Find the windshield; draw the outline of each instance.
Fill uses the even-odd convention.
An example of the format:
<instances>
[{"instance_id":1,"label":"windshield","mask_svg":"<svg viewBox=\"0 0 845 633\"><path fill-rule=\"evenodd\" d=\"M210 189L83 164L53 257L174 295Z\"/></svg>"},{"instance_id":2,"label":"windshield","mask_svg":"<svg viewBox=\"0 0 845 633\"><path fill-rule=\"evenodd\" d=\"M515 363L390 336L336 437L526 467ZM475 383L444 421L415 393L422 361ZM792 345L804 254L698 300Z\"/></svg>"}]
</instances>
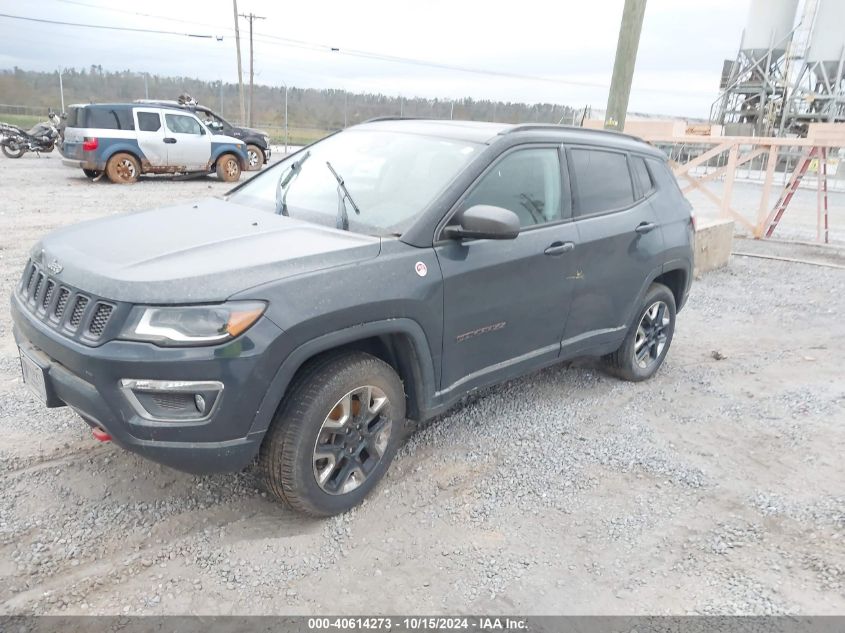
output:
<instances>
[{"instance_id":1,"label":"windshield","mask_svg":"<svg viewBox=\"0 0 845 633\"><path fill-rule=\"evenodd\" d=\"M345 195L339 194L339 181L328 167L327 162L343 181L343 185L361 213L349 213L348 224L351 231L382 234L401 234L415 218L446 186L481 149L480 145L471 142L395 132L350 129L325 139L290 157L246 183L228 198L234 202L300 219L336 226L340 204L349 204Z\"/></svg>"}]
</instances>

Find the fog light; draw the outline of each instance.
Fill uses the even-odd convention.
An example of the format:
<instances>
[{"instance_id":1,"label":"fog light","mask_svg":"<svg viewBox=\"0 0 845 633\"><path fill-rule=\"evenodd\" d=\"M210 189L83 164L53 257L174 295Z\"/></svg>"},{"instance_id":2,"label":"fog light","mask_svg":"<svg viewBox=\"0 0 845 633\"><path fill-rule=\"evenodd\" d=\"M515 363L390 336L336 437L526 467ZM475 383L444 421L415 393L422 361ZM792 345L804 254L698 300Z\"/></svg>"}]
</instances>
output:
<instances>
[{"instance_id":1,"label":"fog light","mask_svg":"<svg viewBox=\"0 0 845 633\"><path fill-rule=\"evenodd\" d=\"M219 404L223 387L222 383L215 381L168 381L125 379L120 382L121 389L128 401L140 417L157 422L192 422L203 421L211 416Z\"/></svg>"}]
</instances>

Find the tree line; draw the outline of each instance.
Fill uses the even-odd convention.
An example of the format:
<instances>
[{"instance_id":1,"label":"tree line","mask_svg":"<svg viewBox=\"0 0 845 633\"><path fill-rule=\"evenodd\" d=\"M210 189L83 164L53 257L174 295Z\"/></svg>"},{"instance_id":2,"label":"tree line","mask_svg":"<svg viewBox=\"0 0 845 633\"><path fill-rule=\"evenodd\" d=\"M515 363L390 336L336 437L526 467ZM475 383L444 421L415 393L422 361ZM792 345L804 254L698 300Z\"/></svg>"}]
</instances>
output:
<instances>
[{"instance_id":1,"label":"tree line","mask_svg":"<svg viewBox=\"0 0 845 633\"><path fill-rule=\"evenodd\" d=\"M540 122L545 123L571 122L575 113L571 107L543 102L535 104L472 99L467 97L455 100L400 97L369 93L354 93L336 89L291 88L287 91L289 127L334 130L379 116L405 116L427 118L498 121L508 123ZM123 102L141 98L176 99L180 94L188 93L200 103L218 112L232 122L240 122L238 84L202 80L188 77L172 77L130 71L106 71L98 64L87 68L65 69L62 74L65 104L101 102ZM0 71L0 103L60 110L59 78L56 72L29 71L17 67ZM253 122L256 126L284 126L285 88L257 84L254 89Z\"/></svg>"}]
</instances>

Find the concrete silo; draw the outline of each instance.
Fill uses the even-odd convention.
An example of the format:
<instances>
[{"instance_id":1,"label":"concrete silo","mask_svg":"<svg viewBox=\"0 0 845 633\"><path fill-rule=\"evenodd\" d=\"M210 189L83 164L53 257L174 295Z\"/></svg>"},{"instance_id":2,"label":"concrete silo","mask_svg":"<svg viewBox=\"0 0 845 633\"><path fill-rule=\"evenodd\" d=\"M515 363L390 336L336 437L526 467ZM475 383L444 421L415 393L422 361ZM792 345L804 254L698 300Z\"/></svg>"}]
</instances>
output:
<instances>
[{"instance_id":1,"label":"concrete silo","mask_svg":"<svg viewBox=\"0 0 845 633\"><path fill-rule=\"evenodd\" d=\"M780 115L788 85L788 54L795 26L795 21L799 0L752 0L750 6L737 58L725 62L722 78L722 92L714 107L713 119L726 126L728 130L742 128L747 133L762 135L771 133L780 122Z\"/></svg>"},{"instance_id":2,"label":"concrete silo","mask_svg":"<svg viewBox=\"0 0 845 633\"><path fill-rule=\"evenodd\" d=\"M808 0L804 20L813 22L802 66L791 91L790 106L785 118L784 130L801 133L806 131L806 126L813 122L845 122L845 2L841 0Z\"/></svg>"}]
</instances>

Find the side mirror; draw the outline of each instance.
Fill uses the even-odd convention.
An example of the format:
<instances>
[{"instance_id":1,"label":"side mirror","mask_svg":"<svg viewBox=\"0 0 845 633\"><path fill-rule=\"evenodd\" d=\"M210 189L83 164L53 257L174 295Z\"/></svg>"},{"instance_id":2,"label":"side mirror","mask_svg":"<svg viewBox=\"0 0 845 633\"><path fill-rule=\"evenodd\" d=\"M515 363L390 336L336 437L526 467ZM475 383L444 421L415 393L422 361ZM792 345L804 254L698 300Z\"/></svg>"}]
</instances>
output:
<instances>
[{"instance_id":1,"label":"side mirror","mask_svg":"<svg viewBox=\"0 0 845 633\"><path fill-rule=\"evenodd\" d=\"M520 224L518 216L510 210L500 207L488 205L476 205L464 211L460 216L460 224L446 227L443 234L452 239L464 239L468 238L485 239L513 239L517 237L520 231Z\"/></svg>"},{"instance_id":2,"label":"side mirror","mask_svg":"<svg viewBox=\"0 0 845 633\"><path fill-rule=\"evenodd\" d=\"M214 120L211 120L206 123L211 130L216 131L223 129L223 124L219 122Z\"/></svg>"}]
</instances>

